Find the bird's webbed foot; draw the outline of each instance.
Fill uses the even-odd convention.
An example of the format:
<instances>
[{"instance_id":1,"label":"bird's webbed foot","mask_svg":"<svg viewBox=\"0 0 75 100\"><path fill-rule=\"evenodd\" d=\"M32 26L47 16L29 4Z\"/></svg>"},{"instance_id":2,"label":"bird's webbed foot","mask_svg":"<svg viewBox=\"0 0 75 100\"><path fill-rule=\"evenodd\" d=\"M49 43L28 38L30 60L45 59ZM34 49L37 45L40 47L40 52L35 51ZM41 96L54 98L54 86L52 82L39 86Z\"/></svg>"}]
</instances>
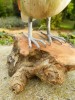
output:
<instances>
[{"instance_id":1,"label":"bird's webbed foot","mask_svg":"<svg viewBox=\"0 0 75 100\"><path fill-rule=\"evenodd\" d=\"M28 38L29 48L32 48L32 43L34 43L38 49L39 47L40 49L40 44L39 46L38 42L42 43L46 48L46 44L43 40L37 39L33 37L27 35L23 33L25 37L27 37Z\"/></svg>"},{"instance_id":2,"label":"bird's webbed foot","mask_svg":"<svg viewBox=\"0 0 75 100\"><path fill-rule=\"evenodd\" d=\"M56 36L49 33L46 34L42 32L40 33L47 37L47 39L46 40L50 43L52 43L52 40L55 40L61 43L62 45L62 42L66 42L66 40L62 37Z\"/></svg>"}]
</instances>

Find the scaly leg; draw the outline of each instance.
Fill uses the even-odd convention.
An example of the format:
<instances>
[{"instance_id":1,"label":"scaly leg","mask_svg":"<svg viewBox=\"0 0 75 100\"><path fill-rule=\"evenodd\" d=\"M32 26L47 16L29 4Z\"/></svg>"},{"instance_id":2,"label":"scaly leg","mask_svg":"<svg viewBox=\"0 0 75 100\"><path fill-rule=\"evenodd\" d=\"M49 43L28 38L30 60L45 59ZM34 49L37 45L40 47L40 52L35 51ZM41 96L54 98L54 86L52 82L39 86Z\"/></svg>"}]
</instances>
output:
<instances>
[{"instance_id":1,"label":"scaly leg","mask_svg":"<svg viewBox=\"0 0 75 100\"><path fill-rule=\"evenodd\" d=\"M52 39L54 39L60 42L61 44L63 40L65 43L65 39L62 37L55 36L51 34L50 27L51 17L50 17L48 18L47 19L47 34L46 34L42 32L40 33L43 33L46 37L47 35L49 43L52 43Z\"/></svg>"},{"instance_id":2,"label":"scaly leg","mask_svg":"<svg viewBox=\"0 0 75 100\"><path fill-rule=\"evenodd\" d=\"M32 42L38 47L36 48L40 48L40 46L37 42L37 41L40 42L45 46L46 44L43 40L37 39L32 37L32 18L29 18L28 23L28 36L25 34L23 35L27 37L28 37L29 46L31 49L32 47L32 43L30 42Z\"/></svg>"}]
</instances>

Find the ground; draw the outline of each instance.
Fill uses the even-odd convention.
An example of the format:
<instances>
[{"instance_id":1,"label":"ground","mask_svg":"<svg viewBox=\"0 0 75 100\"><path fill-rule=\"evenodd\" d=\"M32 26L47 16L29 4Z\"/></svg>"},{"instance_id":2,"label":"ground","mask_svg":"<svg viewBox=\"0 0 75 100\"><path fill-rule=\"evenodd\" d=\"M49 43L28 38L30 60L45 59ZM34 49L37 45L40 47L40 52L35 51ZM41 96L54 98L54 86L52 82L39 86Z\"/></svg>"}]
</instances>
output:
<instances>
[{"instance_id":1,"label":"ground","mask_svg":"<svg viewBox=\"0 0 75 100\"><path fill-rule=\"evenodd\" d=\"M26 32L27 34L28 29L26 28L21 29L21 28L8 29L0 28L0 32L4 32L3 31L10 34L15 34L23 32ZM54 34L63 33L68 33L66 34L72 33L72 30L53 30L50 32ZM34 32L39 33L38 29L37 31L32 32L34 33L36 33Z\"/></svg>"},{"instance_id":2,"label":"ground","mask_svg":"<svg viewBox=\"0 0 75 100\"><path fill-rule=\"evenodd\" d=\"M8 75L8 69L6 64L7 58L7 57L10 53L12 48L12 46L0 46L0 100L75 100L75 71L73 71L69 72L66 76L66 78L65 82L61 85L55 85L49 84L42 82L37 78L35 78L31 80L28 80L31 82L28 82L27 86L26 86L24 91L17 95L16 95L9 89L9 85L10 77ZM25 31L26 32L28 31L25 29L19 29L12 31L14 30L10 30L0 29L0 31L4 31L8 33L12 33L10 34L15 33L13 34L23 32ZM55 33L57 33L56 30ZM67 33L69 33L68 30Z\"/></svg>"},{"instance_id":3,"label":"ground","mask_svg":"<svg viewBox=\"0 0 75 100\"><path fill-rule=\"evenodd\" d=\"M55 85L49 84L42 82L37 78L36 78L29 80L29 81L24 91L17 95L16 95L9 89L9 85L10 77L8 75L8 71L6 63L7 59L7 57L10 53L12 48L12 46L0 46L0 100L75 100L75 71L73 71L69 72L66 76L66 78L65 82L61 85Z\"/></svg>"}]
</instances>

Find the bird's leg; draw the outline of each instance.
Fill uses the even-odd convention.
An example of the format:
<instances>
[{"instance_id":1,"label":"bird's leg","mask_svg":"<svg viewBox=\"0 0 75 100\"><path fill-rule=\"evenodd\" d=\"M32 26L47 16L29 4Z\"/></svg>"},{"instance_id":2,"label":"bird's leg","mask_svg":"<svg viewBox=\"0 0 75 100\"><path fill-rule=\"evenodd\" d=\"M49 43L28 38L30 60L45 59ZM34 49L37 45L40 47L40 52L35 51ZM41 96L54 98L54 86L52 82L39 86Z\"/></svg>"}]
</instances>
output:
<instances>
[{"instance_id":1,"label":"bird's leg","mask_svg":"<svg viewBox=\"0 0 75 100\"><path fill-rule=\"evenodd\" d=\"M48 40L51 44L52 41L50 31L50 27L51 17L49 18L47 18L47 32Z\"/></svg>"},{"instance_id":2,"label":"bird's leg","mask_svg":"<svg viewBox=\"0 0 75 100\"><path fill-rule=\"evenodd\" d=\"M32 18L29 18L28 21L28 36L25 34L23 35L27 37L28 37L29 46L31 49L32 47L32 43L30 42L32 42L38 47L36 48L40 48L39 43L38 45L37 41L40 42L45 46L46 44L43 40L37 39L32 37Z\"/></svg>"},{"instance_id":3,"label":"bird's leg","mask_svg":"<svg viewBox=\"0 0 75 100\"><path fill-rule=\"evenodd\" d=\"M51 34L50 28L51 22L51 17L48 17L47 20L47 34L46 34L42 32L40 33L42 33L49 38L48 39L49 43L53 42L52 41L52 39L54 39L60 42L61 44L63 40L65 43L65 39L62 37L55 36Z\"/></svg>"}]
</instances>

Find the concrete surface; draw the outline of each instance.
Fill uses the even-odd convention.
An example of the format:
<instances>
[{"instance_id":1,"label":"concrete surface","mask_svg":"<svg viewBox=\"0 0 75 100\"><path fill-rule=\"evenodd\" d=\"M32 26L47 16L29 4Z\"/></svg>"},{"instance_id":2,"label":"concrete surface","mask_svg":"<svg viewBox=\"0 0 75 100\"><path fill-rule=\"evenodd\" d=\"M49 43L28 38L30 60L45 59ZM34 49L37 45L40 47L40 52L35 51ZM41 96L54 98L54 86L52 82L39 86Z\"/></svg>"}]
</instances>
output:
<instances>
[{"instance_id":1,"label":"concrete surface","mask_svg":"<svg viewBox=\"0 0 75 100\"><path fill-rule=\"evenodd\" d=\"M10 77L8 75L8 71L6 63L7 58L7 54L8 56L11 50L12 46L0 46L0 100L75 100L75 71L73 71L69 72L66 76L66 78L65 82L61 85L55 85L49 84L42 82L38 79L36 78L29 80L29 81L24 91L17 95L16 95L9 89L9 85Z\"/></svg>"}]
</instances>

